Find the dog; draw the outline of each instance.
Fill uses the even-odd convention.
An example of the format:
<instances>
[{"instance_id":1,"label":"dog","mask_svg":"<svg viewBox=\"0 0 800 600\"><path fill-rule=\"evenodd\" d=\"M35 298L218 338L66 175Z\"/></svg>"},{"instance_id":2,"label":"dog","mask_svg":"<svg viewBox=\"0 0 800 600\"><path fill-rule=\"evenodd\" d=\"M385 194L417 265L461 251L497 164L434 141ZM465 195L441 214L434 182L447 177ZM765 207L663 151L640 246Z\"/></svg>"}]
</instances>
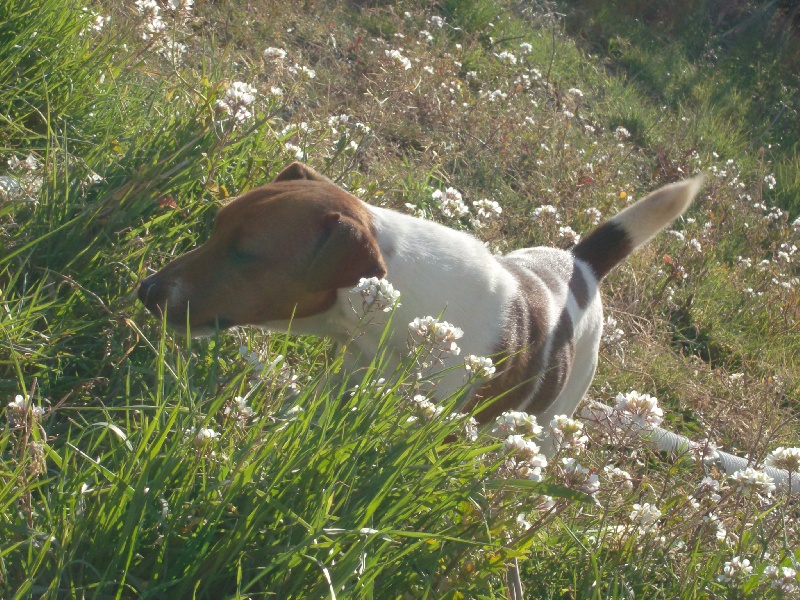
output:
<instances>
[{"instance_id":1,"label":"dog","mask_svg":"<svg viewBox=\"0 0 800 600\"><path fill-rule=\"evenodd\" d=\"M147 309L179 331L188 327L192 336L204 336L235 326L252 325L270 330L329 337L346 344L361 316L353 310L351 289L363 278L387 278L402 295L392 318L397 325L386 342L396 365L407 352L409 331L405 325L417 317L440 315L466 331L459 343L466 355L494 357L498 374L471 389L464 410L475 409L476 420L485 424L508 409L526 411L545 424L558 414L572 415L594 378L603 326L603 310L598 285L607 273L685 211L705 181L702 175L663 187L615 215L569 250L541 247L521 249L497 258L473 235L395 211L366 204L306 165L292 162L270 184L248 192L220 208L209 240L140 282L137 294ZM462 358L445 354L436 394L443 399L465 383ZM367 328L351 342L357 352L351 368L370 361L379 349L382 328Z\"/></svg>"}]
</instances>

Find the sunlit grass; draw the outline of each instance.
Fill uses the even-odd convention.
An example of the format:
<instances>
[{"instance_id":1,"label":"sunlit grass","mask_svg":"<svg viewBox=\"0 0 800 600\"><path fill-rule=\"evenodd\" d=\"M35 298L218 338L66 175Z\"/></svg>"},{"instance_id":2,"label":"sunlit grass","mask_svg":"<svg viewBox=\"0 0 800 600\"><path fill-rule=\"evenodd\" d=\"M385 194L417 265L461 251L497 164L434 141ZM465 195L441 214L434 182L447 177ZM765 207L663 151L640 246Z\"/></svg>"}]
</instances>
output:
<instances>
[{"instance_id":1,"label":"sunlit grass","mask_svg":"<svg viewBox=\"0 0 800 600\"><path fill-rule=\"evenodd\" d=\"M462 439L465 418L427 420L412 400L418 385L413 352L395 373L385 370L380 354L367 372L345 373L340 349L323 340L240 330L200 341L174 337L134 302L135 285L146 274L207 237L218 204L271 178L290 161L300 157L363 199L471 231L495 249L569 244L567 226L585 235L599 214L604 219L658 185L704 170L711 178L690 214L605 280L608 332L591 396L612 404L617 393L635 390L660 397L667 427L761 461L776 446L796 446L798 381L797 215L776 212L797 189L797 157L789 147L754 154L750 145L769 125L738 87L721 89L710 66L685 54L636 49L637 30L621 27L604 60L588 56L563 30L563 18L542 9L485 2L315 6L316 14L298 14L279 3L215 3L176 10L158 3L163 29L134 5L24 0L0 7L0 177L7 177L0 202L0 594L4 597L505 597L506 566L519 557L523 583L531 597L781 597L771 567L797 568L796 510L779 491L769 500L724 484L715 501L699 482L721 474L686 457L663 457L635 440L614 441L587 425L588 449L566 448L549 462L544 483L511 478L496 438ZM221 101L236 81L258 90L240 121ZM433 194L452 186L471 212L460 218L447 218ZM576 459L600 485L590 502L584 485L561 458ZM633 504L658 508L655 528L645 531ZM474 201L497 200L503 213L478 219ZM751 562L752 570L728 578L736 555ZM22 412L11 406L18 396L43 411ZM636 79L621 76L635 58L643 71ZM287 50L285 59L262 56L268 46ZM458 409L455 396L445 401L445 415ZM650 86L668 81L660 97Z\"/></svg>"}]
</instances>

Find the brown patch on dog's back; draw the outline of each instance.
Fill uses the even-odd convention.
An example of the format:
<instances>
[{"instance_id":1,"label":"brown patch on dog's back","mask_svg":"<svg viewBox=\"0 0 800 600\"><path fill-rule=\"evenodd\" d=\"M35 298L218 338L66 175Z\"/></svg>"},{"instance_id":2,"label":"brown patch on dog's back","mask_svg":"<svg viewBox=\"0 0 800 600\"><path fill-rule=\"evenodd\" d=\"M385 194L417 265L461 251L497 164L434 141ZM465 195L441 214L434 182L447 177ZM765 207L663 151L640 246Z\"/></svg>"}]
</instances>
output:
<instances>
[{"instance_id":1,"label":"brown patch on dog's back","mask_svg":"<svg viewBox=\"0 0 800 600\"><path fill-rule=\"evenodd\" d=\"M545 285L537 278L531 277L528 270L512 260L500 259L501 264L516 277L519 288L519 295L513 299L507 310L506 324L495 360L498 364L499 374L481 387L470 402L467 408L472 408L484 399L493 399L501 394L501 396L475 415L480 422L488 422L506 411L517 409L534 391L539 384L538 379L543 370L545 358L544 353L547 336L547 319L544 309L548 292Z\"/></svg>"},{"instance_id":2,"label":"brown patch on dog's back","mask_svg":"<svg viewBox=\"0 0 800 600\"><path fill-rule=\"evenodd\" d=\"M514 260L500 259L501 264L517 279L519 295L513 299L507 310L506 325L500 344L501 349L496 356L499 374L480 388L466 408L471 408L488 399L491 403L476 413L477 420L485 424L508 410L524 410L534 415L543 413L560 394L569 376L575 353L572 321L565 307L553 332L548 331L546 308L551 289L558 286L558 277L548 269L535 272ZM588 288L581 274L576 270L580 279L575 285L579 294L583 283L582 299L588 301Z\"/></svg>"}]
</instances>

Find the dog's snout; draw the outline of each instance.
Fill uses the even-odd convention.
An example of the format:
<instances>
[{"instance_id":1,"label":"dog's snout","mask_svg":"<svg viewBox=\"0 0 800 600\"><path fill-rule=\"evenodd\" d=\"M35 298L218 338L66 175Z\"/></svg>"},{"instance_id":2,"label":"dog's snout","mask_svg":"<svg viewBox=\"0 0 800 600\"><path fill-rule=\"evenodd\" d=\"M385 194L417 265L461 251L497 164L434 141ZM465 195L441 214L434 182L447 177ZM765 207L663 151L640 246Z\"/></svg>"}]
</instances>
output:
<instances>
[{"instance_id":1,"label":"dog's snout","mask_svg":"<svg viewBox=\"0 0 800 600\"><path fill-rule=\"evenodd\" d=\"M166 302L167 286L157 278L157 274L146 278L141 281L137 292L140 300L148 310L154 314L159 315L162 313L162 308Z\"/></svg>"}]
</instances>

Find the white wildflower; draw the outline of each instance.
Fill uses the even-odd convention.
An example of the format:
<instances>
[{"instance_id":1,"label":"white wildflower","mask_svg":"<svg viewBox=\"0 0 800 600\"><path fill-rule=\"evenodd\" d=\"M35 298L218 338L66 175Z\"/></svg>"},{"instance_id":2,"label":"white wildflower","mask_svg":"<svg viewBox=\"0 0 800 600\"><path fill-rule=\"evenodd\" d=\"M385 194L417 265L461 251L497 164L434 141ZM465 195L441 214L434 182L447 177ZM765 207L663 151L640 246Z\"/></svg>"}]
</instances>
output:
<instances>
[{"instance_id":1,"label":"white wildflower","mask_svg":"<svg viewBox=\"0 0 800 600\"><path fill-rule=\"evenodd\" d=\"M508 455L503 464L503 469L513 477L538 481L543 481L543 469L547 467L547 458L541 453L538 445L531 441L527 440L521 435L511 435L506 438L503 445L503 452Z\"/></svg>"},{"instance_id":2,"label":"white wildflower","mask_svg":"<svg viewBox=\"0 0 800 600\"><path fill-rule=\"evenodd\" d=\"M640 533L647 533L658 527L658 521L663 513L657 508L649 503L639 504L637 503L633 505L633 510L630 514L630 519L639 529Z\"/></svg>"},{"instance_id":3,"label":"white wildflower","mask_svg":"<svg viewBox=\"0 0 800 600\"><path fill-rule=\"evenodd\" d=\"M429 18L428 21L431 25L432 26L438 28L442 28L444 24L444 20L441 16L434 15Z\"/></svg>"},{"instance_id":4,"label":"white wildflower","mask_svg":"<svg viewBox=\"0 0 800 600\"><path fill-rule=\"evenodd\" d=\"M517 65L517 58L512 52L504 51L495 55L501 62L505 62L513 65Z\"/></svg>"},{"instance_id":5,"label":"white wildflower","mask_svg":"<svg viewBox=\"0 0 800 600\"><path fill-rule=\"evenodd\" d=\"M557 448L562 449L570 448L578 452L584 450L589 440L588 436L584 435L584 424L563 414L554 416L549 425L550 430Z\"/></svg>"},{"instance_id":6,"label":"white wildflower","mask_svg":"<svg viewBox=\"0 0 800 600\"><path fill-rule=\"evenodd\" d=\"M543 427L539 425L535 416L521 411L507 411L496 418L496 420L491 431L492 435L525 435L537 437L543 432Z\"/></svg>"},{"instance_id":7,"label":"white wildflower","mask_svg":"<svg viewBox=\"0 0 800 600\"><path fill-rule=\"evenodd\" d=\"M702 252L702 247L700 243L697 239L693 238L688 243L694 250L698 252Z\"/></svg>"},{"instance_id":8,"label":"white wildflower","mask_svg":"<svg viewBox=\"0 0 800 600\"><path fill-rule=\"evenodd\" d=\"M560 236L566 239L569 243L576 244L580 241L581 235L576 232L569 226L565 226L563 227L559 227L558 231Z\"/></svg>"},{"instance_id":9,"label":"white wildflower","mask_svg":"<svg viewBox=\"0 0 800 600\"><path fill-rule=\"evenodd\" d=\"M498 89L485 93L485 97L486 96L490 102L494 102L507 99L508 94Z\"/></svg>"},{"instance_id":10,"label":"white wildflower","mask_svg":"<svg viewBox=\"0 0 800 600\"><path fill-rule=\"evenodd\" d=\"M766 183L770 190L774 189L774 188L776 184L777 183L775 178L774 175L770 174L764 177L764 182Z\"/></svg>"},{"instance_id":11,"label":"white wildflower","mask_svg":"<svg viewBox=\"0 0 800 600\"><path fill-rule=\"evenodd\" d=\"M243 122L253 117L253 114L248 107L255 101L257 92L256 88L244 82L236 81L228 85L223 96L216 103L217 108L233 117L235 121Z\"/></svg>"},{"instance_id":12,"label":"white wildflower","mask_svg":"<svg viewBox=\"0 0 800 600\"><path fill-rule=\"evenodd\" d=\"M624 126L618 126L615 131L614 135L617 140L623 140L631 138L631 134Z\"/></svg>"},{"instance_id":13,"label":"white wildflower","mask_svg":"<svg viewBox=\"0 0 800 600\"><path fill-rule=\"evenodd\" d=\"M609 465L605 465L604 470L606 475L612 482L620 484L624 490L629 491L633 489L633 479L630 473L622 469Z\"/></svg>"},{"instance_id":14,"label":"white wildflower","mask_svg":"<svg viewBox=\"0 0 800 600\"><path fill-rule=\"evenodd\" d=\"M723 524L720 520L718 516L713 513L708 514L703 516L702 520L702 524L705 529L713 534L718 541L724 541L727 535L727 532Z\"/></svg>"},{"instance_id":15,"label":"white wildflower","mask_svg":"<svg viewBox=\"0 0 800 600\"><path fill-rule=\"evenodd\" d=\"M94 21L91 26L94 31L98 32L102 31L105 26L110 22L111 18L110 16L104 16L99 14L95 16Z\"/></svg>"},{"instance_id":16,"label":"white wildflower","mask_svg":"<svg viewBox=\"0 0 800 600\"><path fill-rule=\"evenodd\" d=\"M437 405L430 401L423 395L415 395L412 399L412 406L416 412L417 412L426 420L431 420L437 417L441 414L443 407Z\"/></svg>"},{"instance_id":17,"label":"white wildflower","mask_svg":"<svg viewBox=\"0 0 800 600\"><path fill-rule=\"evenodd\" d=\"M255 415L255 411L247 405L247 397L237 396L233 400L233 402L228 404L223 411L224 416L230 416L237 420L240 424L244 424L247 420Z\"/></svg>"},{"instance_id":18,"label":"white wildflower","mask_svg":"<svg viewBox=\"0 0 800 600\"><path fill-rule=\"evenodd\" d=\"M188 436L192 438L192 443L197 447L202 447L208 442L212 441L218 438L220 435L219 433L210 428L202 428L198 430L193 429L188 431L187 430Z\"/></svg>"},{"instance_id":19,"label":"white wildflower","mask_svg":"<svg viewBox=\"0 0 800 600\"><path fill-rule=\"evenodd\" d=\"M570 88L568 91L569 94L579 97L583 97L585 95L584 94L580 89L576 88Z\"/></svg>"},{"instance_id":20,"label":"white wildflower","mask_svg":"<svg viewBox=\"0 0 800 600\"><path fill-rule=\"evenodd\" d=\"M453 218L460 218L469 214L469 210L466 204L463 202L461 193L454 188L448 187L444 192L441 190L435 190L431 196L437 203L441 211L446 217Z\"/></svg>"},{"instance_id":21,"label":"white wildflower","mask_svg":"<svg viewBox=\"0 0 800 600\"><path fill-rule=\"evenodd\" d=\"M423 318L415 318L409 325L410 332L422 338L423 343L430 344L433 349L437 349L443 352L449 352L455 355L460 354L460 349L455 342L463 336L463 330L445 321L440 321L432 316L428 316Z\"/></svg>"},{"instance_id":22,"label":"white wildflower","mask_svg":"<svg viewBox=\"0 0 800 600\"><path fill-rule=\"evenodd\" d=\"M365 312L374 311L390 312L395 307L402 306L399 302L400 292L394 289L391 283L382 278L373 277L371 278L361 278L358 285L349 291L352 293L357 293L361 296L363 303L362 308Z\"/></svg>"},{"instance_id":23,"label":"white wildflower","mask_svg":"<svg viewBox=\"0 0 800 600\"><path fill-rule=\"evenodd\" d=\"M13 426L18 426L26 424L29 418L35 420L41 417L44 413L44 409L31 403L22 395L16 395L14 400L7 405L6 414L9 423Z\"/></svg>"},{"instance_id":24,"label":"white wildflower","mask_svg":"<svg viewBox=\"0 0 800 600\"><path fill-rule=\"evenodd\" d=\"M644 428L648 428L660 425L663 415L663 410L658 406L658 402L656 398L647 394L641 394L635 390L625 394L619 393L616 397L616 404L613 410L614 414L629 420L639 426Z\"/></svg>"},{"instance_id":25,"label":"white wildflower","mask_svg":"<svg viewBox=\"0 0 800 600\"><path fill-rule=\"evenodd\" d=\"M545 215L552 215L557 222L561 219L558 211L556 207L552 205L541 205L533 210L531 213L532 217L536 219L540 219Z\"/></svg>"},{"instance_id":26,"label":"white wildflower","mask_svg":"<svg viewBox=\"0 0 800 600\"><path fill-rule=\"evenodd\" d=\"M285 49L273 47L269 47L265 49L263 56L267 59L275 61L281 61L288 55Z\"/></svg>"},{"instance_id":27,"label":"white wildflower","mask_svg":"<svg viewBox=\"0 0 800 600\"><path fill-rule=\"evenodd\" d=\"M463 434L466 439L473 442L477 440L478 436L478 423L476 419L470 416L464 420L464 427ZM460 413L452 413L448 416L448 420L464 419L467 415Z\"/></svg>"},{"instance_id":28,"label":"white wildflower","mask_svg":"<svg viewBox=\"0 0 800 600\"><path fill-rule=\"evenodd\" d=\"M598 475L596 471L582 466L575 458L569 457L565 457L560 460L566 476L567 485L588 494L594 494L599 490L600 484Z\"/></svg>"},{"instance_id":29,"label":"white wildflower","mask_svg":"<svg viewBox=\"0 0 800 600\"><path fill-rule=\"evenodd\" d=\"M766 473L748 466L745 469L736 471L730 478L733 482L736 491L744 493L755 492L769 497L776 487L773 478Z\"/></svg>"},{"instance_id":30,"label":"white wildflower","mask_svg":"<svg viewBox=\"0 0 800 600\"><path fill-rule=\"evenodd\" d=\"M472 355L465 358L465 366L466 370L478 378L487 378L494 374L496 370L491 358Z\"/></svg>"},{"instance_id":31,"label":"white wildflower","mask_svg":"<svg viewBox=\"0 0 800 600\"><path fill-rule=\"evenodd\" d=\"M396 50L385 50L386 56L392 59L396 62L403 66L404 70L409 70L412 66L410 59L404 56L400 51Z\"/></svg>"},{"instance_id":32,"label":"white wildflower","mask_svg":"<svg viewBox=\"0 0 800 600\"><path fill-rule=\"evenodd\" d=\"M306 154L303 148L294 144L286 143L283 148L288 152L294 155L295 159L299 161L304 161L306 158Z\"/></svg>"},{"instance_id":33,"label":"white wildflower","mask_svg":"<svg viewBox=\"0 0 800 600\"><path fill-rule=\"evenodd\" d=\"M316 72L312 69L306 66L302 66L298 64L294 64L293 66L288 67L288 71L293 75L310 79L314 79L316 76Z\"/></svg>"},{"instance_id":34,"label":"white wildflower","mask_svg":"<svg viewBox=\"0 0 800 600\"><path fill-rule=\"evenodd\" d=\"M181 61L183 56L187 51L187 46L184 44L171 39L161 39L156 47L156 52L170 62L176 63Z\"/></svg>"},{"instance_id":35,"label":"white wildflower","mask_svg":"<svg viewBox=\"0 0 800 600\"><path fill-rule=\"evenodd\" d=\"M770 565L763 570L762 581L769 584L771 588L777 590L783 594L790 594L796 591L797 587L797 572L793 569L789 567L781 567Z\"/></svg>"},{"instance_id":36,"label":"white wildflower","mask_svg":"<svg viewBox=\"0 0 800 600\"><path fill-rule=\"evenodd\" d=\"M192 9L195 0L167 0L167 3L170 9L177 12L179 11L188 12Z\"/></svg>"},{"instance_id":37,"label":"white wildflower","mask_svg":"<svg viewBox=\"0 0 800 600\"><path fill-rule=\"evenodd\" d=\"M766 465L780 469L784 469L792 473L796 473L800 472L800 448L796 447L778 447L767 456L765 463Z\"/></svg>"},{"instance_id":38,"label":"white wildflower","mask_svg":"<svg viewBox=\"0 0 800 600\"><path fill-rule=\"evenodd\" d=\"M530 43L524 42L520 44L520 51L524 54L529 54L532 50L532 46Z\"/></svg>"},{"instance_id":39,"label":"white wildflower","mask_svg":"<svg viewBox=\"0 0 800 600\"><path fill-rule=\"evenodd\" d=\"M136 0L135 4L140 14L146 18L143 25L144 29L142 33L143 39L148 40L166 30L167 26L161 15L161 6L154 0Z\"/></svg>"},{"instance_id":40,"label":"white wildflower","mask_svg":"<svg viewBox=\"0 0 800 600\"><path fill-rule=\"evenodd\" d=\"M473 205L479 218L484 219L488 219L493 217L502 213L502 209L498 202L486 199L474 201Z\"/></svg>"},{"instance_id":41,"label":"white wildflower","mask_svg":"<svg viewBox=\"0 0 800 600\"><path fill-rule=\"evenodd\" d=\"M712 464L719 460L720 455L715 444L709 440L705 440L701 442L692 442L690 446L691 451L695 460L704 464Z\"/></svg>"},{"instance_id":42,"label":"white wildflower","mask_svg":"<svg viewBox=\"0 0 800 600\"><path fill-rule=\"evenodd\" d=\"M620 343L624 340L625 334L623 330L617 327L618 321L609 314L606 318L603 328L601 339L603 343L609 346L615 345Z\"/></svg>"},{"instance_id":43,"label":"white wildflower","mask_svg":"<svg viewBox=\"0 0 800 600\"><path fill-rule=\"evenodd\" d=\"M742 559L738 556L734 556L731 560L724 563L723 569L723 573L716 577L718 581L725 583L735 582L748 576L752 573L753 569L748 559Z\"/></svg>"},{"instance_id":44,"label":"white wildflower","mask_svg":"<svg viewBox=\"0 0 800 600\"><path fill-rule=\"evenodd\" d=\"M526 461L533 459L540 454L540 447L532 441L528 440L522 435L518 434L514 434L507 437L503 444L503 453L512 454Z\"/></svg>"}]
</instances>

